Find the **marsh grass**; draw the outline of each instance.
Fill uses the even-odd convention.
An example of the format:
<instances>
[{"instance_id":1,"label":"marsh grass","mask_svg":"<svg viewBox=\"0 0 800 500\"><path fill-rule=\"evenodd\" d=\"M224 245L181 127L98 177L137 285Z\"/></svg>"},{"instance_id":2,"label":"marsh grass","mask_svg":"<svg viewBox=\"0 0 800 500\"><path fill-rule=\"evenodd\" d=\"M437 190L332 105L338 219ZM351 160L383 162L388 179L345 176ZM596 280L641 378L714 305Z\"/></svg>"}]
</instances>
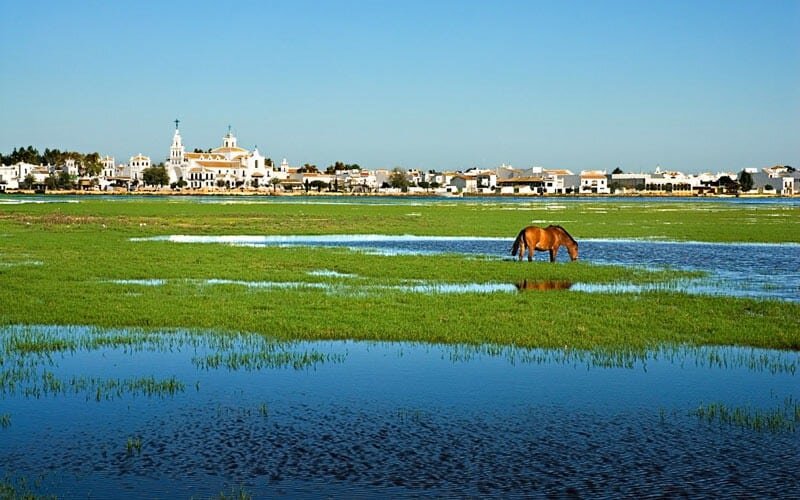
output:
<instances>
[{"instance_id":1,"label":"marsh grass","mask_svg":"<svg viewBox=\"0 0 800 500\"><path fill-rule=\"evenodd\" d=\"M229 491L222 491L214 498L218 500L252 500L252 494L245 490L244 486L233 487L232 485Z\"/></svg>"},{"instance_id":2,"label":"marsh grass","mask_svg":"<svg viewBox=\"0 0 800 500\"><path fill-rule=\"evenodd\" d=\"M800 403L791 397L786 397L782 406L772 409L764 409L745 407L730 407L722 403L701 404L695 409L690 411L690 415L696 416L700 419L709 423L717 422L724 425L739 427L760 432L770 432L774 433L787 432L795 432L800 422Z\"/></svg>"},{"instance_id":3,"label":"marsh grass","mask_svg":"<svg viewBox=\"0 0 800 500\"><path fill-rule=\"evenodd\" d=\"M200 368L207 369L227 368L229 370L261 370L267 368L292 368L296 370L308 369L325 362L340 362L344 360L344 355L326 354L315 351L301 352L291 352L287 351L281 352L260 351L252 352L235 352L215 353L193 358L193 363Z\"/></svg>"},{"instance_id":4,"label":"marsh grass","mask_svg":"<svg viewBox=\"0 0 800 500\"><path fill-rule=\"evenodd\" d=\"M32 481L23 476L18 477L6 474L4 478L0 479L0 499L7 500L54 500L58 497L54 495L45 495L38 492L41 488L41 480L37 479Z\"/></svg>"},{"instance_id":5,"label":"marsh grass","mask_svg":"<svg viewBox=\"0 0 800 500\"><path fill-rule=\"evenodd\" d=\"M727 344L800 350L800 304L685 295L677 285L635 294L560 292L532 294L483 293L467 297L385 290L377 293L359 291L361 287L397 287L420 281L449 284L494 282L514 284L524 280L555 280L585 283L669 284L697 274L593 265L581 261L569 264L525 263L459 255L382 257L336 248L263 248L130 241L131 238L173 234L424 234L510 237L531 220L576 221L568 226L574 237L659 237L712 241L800 241L800 224L791 223L798 209L777 206L757 207L683 203L566 203L556 211L542 203L508 204L416 205L410 218L408 206L281 204L210 205L180 200L149 200L115 203L81 198L81 204L5 205L0 213L0 233L5 234L3 255L22 255L43 265L0 267L0 304L14 304L0 309L0 324L78 324L110 328L215 330L221 332L251 332L284 340L349 339L481 344L490 343L528 347L592 349L648 348L661 343L706 345ZM257 281L309 283L308 287L259 289L233 283ZM765 223L742 228L738 221L743 215ZM135 280L164 280L160 286L143 286ZM227 280L231 283L207 286L207 280ZM132 350L142 339L130 339ZM666 224L686 219L684 225ZM52 347L69 350L68 344Z\"/></svg>"},{"instance_id":6,"label":"marsh grass","mask_svg":"<svg viewBox=\"0 0 800 500\"><path fill-rule=\"evenodd\" d=\"M126 452L128 456L137 455L141 455L142 445L142 441L140 437L136 436L132 437L128 437L126 443Z\"/></svg>"}]
</instances>

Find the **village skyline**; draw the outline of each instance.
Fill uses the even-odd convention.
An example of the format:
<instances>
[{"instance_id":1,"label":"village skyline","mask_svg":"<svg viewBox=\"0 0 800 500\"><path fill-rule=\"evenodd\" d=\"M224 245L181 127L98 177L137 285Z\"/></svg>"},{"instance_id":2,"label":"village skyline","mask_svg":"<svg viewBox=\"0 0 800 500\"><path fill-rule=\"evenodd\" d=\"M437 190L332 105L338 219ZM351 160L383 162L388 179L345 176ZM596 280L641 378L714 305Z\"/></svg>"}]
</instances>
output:
<instances>
[{"instance_id":1,"label":"village skyline","mask_svg":"<svg viewBox=\"0 0 800 500\"><path fill-rule=\"evenodd\" d=\"M792 196L800 191L800 174L791 165L778 165L760 168L745 168L739 173L724 171L690 174L657 166L654 171L626 172L617 166L614 170L583 169L578 173L568 169L537 167L518 168L505 164L489 168L474 167L462 170L404 168L400 167L371 169L355 163L334 162L324 169L309 163L294 167L285 158L278 163L255 148L251 150L241 147L230 126L218 147L186 149L179 127L180 120L174 119L175 127L168 156L159 163L140 153L119 164L114 157L97 153L84 154L47 148L42 155L33 147L15 148L11 154L0 156L0 192L67 190L110 192L160 191L205 193L235 190L239 192L283 194L306 192L395 194L408 193L451 195L475 194L494 195L547 195L652 193L678 195L736 194L741 193Z\"/></svg>"}]
</instances>

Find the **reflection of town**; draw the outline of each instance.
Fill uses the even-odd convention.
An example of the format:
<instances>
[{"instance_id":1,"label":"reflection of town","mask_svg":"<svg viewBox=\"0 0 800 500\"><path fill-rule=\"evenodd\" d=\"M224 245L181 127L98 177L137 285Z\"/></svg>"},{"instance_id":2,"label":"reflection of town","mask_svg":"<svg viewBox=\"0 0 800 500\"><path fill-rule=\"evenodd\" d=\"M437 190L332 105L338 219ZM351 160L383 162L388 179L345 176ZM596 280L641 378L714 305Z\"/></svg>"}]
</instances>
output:
<instances>
[{"instance_id":1,"label":"reflection of town","mask_svg":"<svg viewBox=\"0 0 800 500\"><path fill-rule=\"evenodd\" d=\"M94 168L90 168L89 156L75 155L44 162L32 158L42 158L23 149L4 157L0 170L0 191L63 189L108 192L118 191L204 193L244 192L278 194L327 193L422 194L457 195L465 194L510 195L640 194L663 195L765 194L791 196L800 192L800 172L790 166L747 168L739 172L688 174L659 167L648 173L625 173L619 167L610 172L603 170L586 170L576 173L566 169L541 167L519 168L504 164L494 168L473 168L462 171L446 171L392 168L369 169L337 162L322 170L314 165L291 166L285 158L277 165L271 158L263 156L256 147L251 151L238 146L236 136L228 129L219 148L185 150L177 121L168 158L154 165L150 158L141 154L131 157L127 164L116 164L114 157L94 155Z\"/></svg>"}]
</instances>

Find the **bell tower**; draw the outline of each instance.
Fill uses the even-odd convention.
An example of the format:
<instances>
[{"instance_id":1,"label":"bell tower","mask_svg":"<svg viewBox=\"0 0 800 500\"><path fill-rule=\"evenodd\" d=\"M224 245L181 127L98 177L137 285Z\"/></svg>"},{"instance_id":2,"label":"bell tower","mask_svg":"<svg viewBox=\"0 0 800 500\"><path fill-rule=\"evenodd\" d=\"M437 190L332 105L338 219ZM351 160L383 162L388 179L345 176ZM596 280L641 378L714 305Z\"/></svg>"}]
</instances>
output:
<instances>
[{"instance_id":1,"label":"bell tower","mask_svg":"<svg viewBox=\"0 0 800 500\"><path fill-rule=\"evenodd\" d=\"M170 166L177 167L183 164L185 149L183 145L178 126L179 126L179 120L175 119L175 130L172 145L170 149Z\"/></svg>"},{"instance_id":2,"label":"bell tower","mask_svg":"<svg viewBox=\"0 0 800 500\"><path fill-rule=\"evenodd\" d=\"M237 148L237 141L236 137L232 134L230 125L228 125L228 130L227 134L223 137L223 148Z\"/></svg>"}]
</instances>

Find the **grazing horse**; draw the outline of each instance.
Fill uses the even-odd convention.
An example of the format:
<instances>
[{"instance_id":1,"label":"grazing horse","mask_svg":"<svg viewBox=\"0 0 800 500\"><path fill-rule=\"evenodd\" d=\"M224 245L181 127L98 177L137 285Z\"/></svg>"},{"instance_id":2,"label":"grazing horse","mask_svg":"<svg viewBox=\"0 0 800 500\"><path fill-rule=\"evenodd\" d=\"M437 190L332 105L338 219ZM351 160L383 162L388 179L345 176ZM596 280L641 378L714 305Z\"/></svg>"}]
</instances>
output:
<instances>
[{"instance_id":1,"label":"grazing horse","mask_svg":"<svg viewBox=\"0 0 800 500\"><path fill-rule=\"evenodd\" d=\"M511 255L515 255L518 251L519 260L522 261L526 249L528 253L528 261L533 261L534 250L541 251L549 251L550 258L550 262L555 262L558 250L562 245L566 246L571 260L574 261L578 259L578 244L574 239L563 227L555 225L551 225L545 228L541 228L536 226L528 226L521 230L514 241L511 251Z\"/></svg>"}]
</instances>

